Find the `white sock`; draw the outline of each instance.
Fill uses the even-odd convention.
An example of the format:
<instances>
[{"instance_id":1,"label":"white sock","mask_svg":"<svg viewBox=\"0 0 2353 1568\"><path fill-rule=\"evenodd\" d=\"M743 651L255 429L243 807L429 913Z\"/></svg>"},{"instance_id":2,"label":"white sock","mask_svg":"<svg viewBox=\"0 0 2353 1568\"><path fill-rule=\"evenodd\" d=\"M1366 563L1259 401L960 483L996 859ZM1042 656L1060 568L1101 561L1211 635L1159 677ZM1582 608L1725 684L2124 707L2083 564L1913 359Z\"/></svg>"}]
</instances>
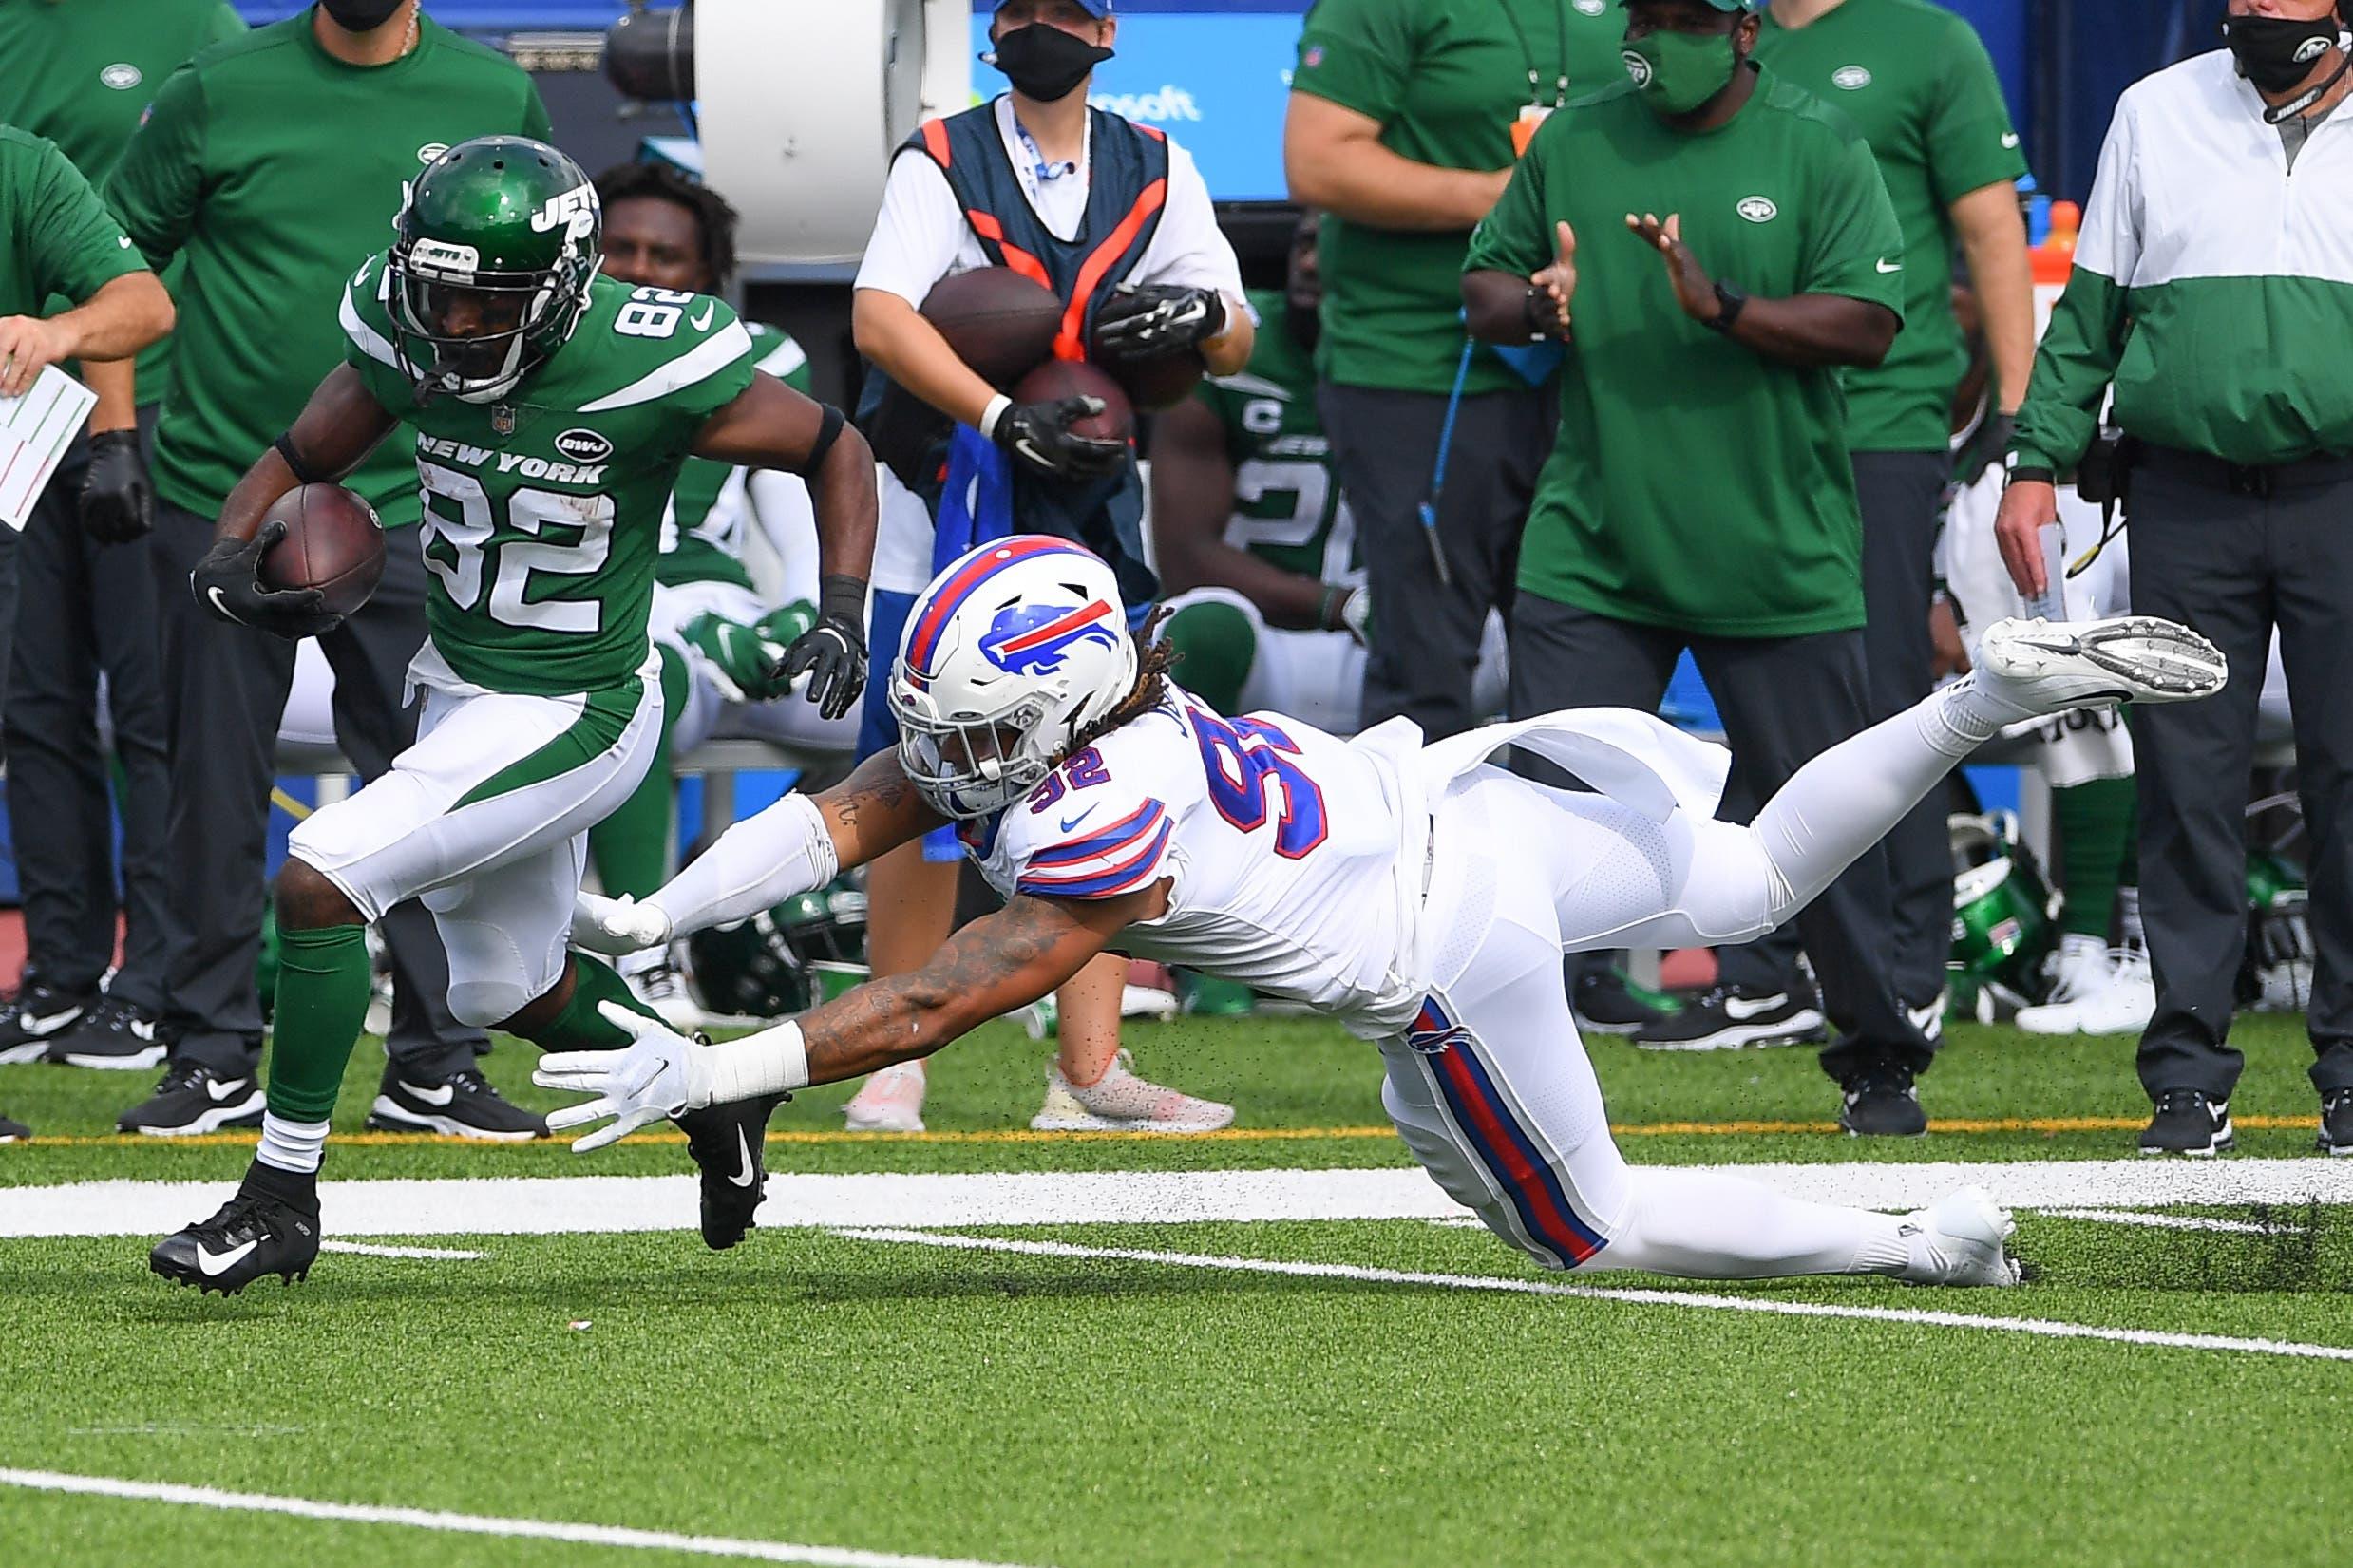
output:
<instances>
[{"instance_id":1,"label":"white sock","mask_svg":"<svg viewBox=\"0 0 2353 1568\"><path fill-rule=\"evenodd\" d=\"M1641 1270L1687 1278L1733 1279L1828 1274L1901 1274L1915 1264L1913 1239L1902 1236L1899 1217L1787 1198L1755 1181L1705 1171L1633 1166L1628 1173L1633 1195L1626 1220L1581 1273L1607 1270Z\"/></svg>"},{"instance_id":2,"label":"white sock","mask_svg":"<svg viewBox=\"0 0 2353 1568\"><path fill-rule=\"evenodd\" d=\"M2120 943L2128 950L2142 950L2146 944L2145 930L2142 919L2139 890L2135 885L2118 888L2116 896Z\"/></svg>"},{"instance_id":3,"label":"white sock","mask_svg":"<svg viewBox=\"0 0 2353 1568\"><path fill-rule=\"evenodd\" d=\"M1982 690L1972 674L1938 690L1914 708L1922 738L1941 753L1957 760L1966 758L2008 725L2028 716L2014 704Z\"/></svg>"},{"instance_id":4,"label":"white sock","mask_svg":"<svg viewBox=\"0 0 2353 1568\"><path fill-rule=\"evenodd\" d=\"M284 1171L300 1174L315 1174L321 1167L329 1122L300 1123L287 1120L266 1110L262 1125L262 1136L256 1157L257 1162Z\"/></svg>"}]
</instances>

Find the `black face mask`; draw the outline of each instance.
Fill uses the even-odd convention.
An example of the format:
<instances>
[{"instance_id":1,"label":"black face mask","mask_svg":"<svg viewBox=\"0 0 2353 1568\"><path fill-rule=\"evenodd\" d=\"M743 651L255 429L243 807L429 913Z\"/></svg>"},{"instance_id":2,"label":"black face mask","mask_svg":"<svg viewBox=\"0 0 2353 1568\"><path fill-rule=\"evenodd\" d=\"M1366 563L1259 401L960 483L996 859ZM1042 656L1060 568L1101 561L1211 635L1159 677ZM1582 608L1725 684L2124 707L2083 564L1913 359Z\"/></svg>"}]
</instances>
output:
<instances>
[{"instance_id":1,"label":"black face mask","mask_svg":"<svg viewBox=\"0 0 2353 1568\"><path fill-rule=\"evenodd\" d=\"M357 32L366 31L383 25L401 6L403 0L319 0L320 7L332 20L347 30Z\"/></svg>"},{"instance_id":2,"label":"black face mask","mask_svg":"<svg viewBox=\"0 0 2353 1568\"><path fill-rule=\"evenodd\" d=\"M2247 80L2262 93L2281 93L2296 87L2309 74L2314 62L2336 44L2342 25L2334 15L2310 21L2259 16L2228 16L2223 23L2224 39Z\"/></svg>"},{"instance_id":3,"label":"black face mask","mask_svg":"<svg viewBox=\"0 0 2353 1568\"><path fill-rule=\"evenodd\" d=\"M1057 102L1075 89L1099 64L1113 57L1113 51L1046 24L1034 23L1011 30L996 41L993 53L982 58L1005 75L1016 91L1036 103Z\"/></svg>"}]
</instances>

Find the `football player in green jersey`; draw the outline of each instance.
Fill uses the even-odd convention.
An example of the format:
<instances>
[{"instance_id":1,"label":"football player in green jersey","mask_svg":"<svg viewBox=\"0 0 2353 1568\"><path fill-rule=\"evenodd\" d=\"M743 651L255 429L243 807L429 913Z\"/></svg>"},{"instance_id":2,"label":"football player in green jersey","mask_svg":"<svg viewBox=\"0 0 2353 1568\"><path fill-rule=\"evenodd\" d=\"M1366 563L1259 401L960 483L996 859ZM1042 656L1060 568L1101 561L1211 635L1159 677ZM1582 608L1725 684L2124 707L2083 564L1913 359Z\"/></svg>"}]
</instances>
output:
<instances>
[{"instance_id":1,"label":"football player in green jersey","mask_svg":"<svg viewBox=\"0 0 2353 1568\"><path fill-rule=\"evenodd\" d=\"M798 476L690 456L681 466L664 520L649 626L664 692L664 720L654 764L630 800L590 831L590 856L605 894L644 897L667 877L675 819L671 757L691 750L722 727L806 749L852 750L858 732L854 716L828 719L809 704L787 701L778 654L813 620L817 572L808 492ZM733 275L736 212L719 194L666 164L630 161L596 177L604 223L602 271L627 284L706 293L723 293ZM684 989L669 952L653 948L619 965L635 990L675 1026L693 1029L711 1021ZM810 390L808 360L793 337L769 325L747 322L760 370L805 393ZM760 594L747 557L755 527L774 558L782 586L773 603Z\"/></svg>"},{"instance_id":2,"label":"football player in green jersey","mask_svg":"<svg viewBox=\"0 0 2353 1568\"><path fill-rule=\"evenodd\" d=\"M1172 595L1165 631L1183 660L1186 688L1225 713L1278 709L1342 736L1359 729L1370 604L1355 520L1338 486L1315 398L1314 358L1319 328L1319 217L1310 211L1293 234L1285 291L1250 293L1262 328L1244 371L1205 381L1190 400L1158 417L1151 443L1154 538L1161 576ZM1481 647L1473 692L1478 713L1500 713L1506 696L1502 619L1490 614Z\"/></svg>"},{"instance_id":3,"label":"football player in green jersey","mask_svg":"<svg viewBox=\"0 0 2353 1568\"><path fill-rule=\"evenodd\" d=\"M414 426L426 511L422 545L432 576L427 640L408 671L424 701L417 742L381 777L297 828L276 891L283 949L262 1144L237 1196L214 1215L161 1241L150 1265L168 1279L231 1293L261 1275L302 1276L318 1252L317 1172L333 1101L369 999L364 926L399 899L421 897L450 952L450 1011L552 1047L625 1047L630 1038L598 1012L600 1000L640 1007L611 968L566 946L588 826L626 800L649 767L663 702L646 633L662 511L688 453L804 474L814 497L824 576L819 620L784 653L782 678L808 674L809 700L838 714L864 682L863 609L876 519L872 458L839 415L753 369L753 344L726 304L705 294L624 285L597 272L601 222L596 190L570 158L525 137L484 137L452 146L418 176L389 253L369 258L350 279L341 310L348 357L231 493L191 589L213 613L289 637L313 634L335 622L316 590L265 590L256 569L284 527L262 522L269 506L299 483L332 480L353 466L400 422ZM766 1105L684 1127L703 1177L703 1235L713 1248L740 1240L761 1196Z\"/></svg>"}]
</instances>

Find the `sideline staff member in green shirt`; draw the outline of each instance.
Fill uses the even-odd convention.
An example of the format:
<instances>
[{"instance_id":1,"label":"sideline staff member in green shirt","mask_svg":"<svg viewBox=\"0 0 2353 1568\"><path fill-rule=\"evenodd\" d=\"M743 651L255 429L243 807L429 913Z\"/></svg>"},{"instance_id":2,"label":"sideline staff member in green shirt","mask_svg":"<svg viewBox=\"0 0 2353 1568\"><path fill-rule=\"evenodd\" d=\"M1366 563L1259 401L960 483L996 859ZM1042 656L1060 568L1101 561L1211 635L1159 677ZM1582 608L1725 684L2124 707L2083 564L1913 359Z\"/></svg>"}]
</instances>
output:
<instances>
[{"instance_id":1,"label":"sideline staff member in green shirt","mask_svg":"<svg viewBox=\"0 0 2353 1568\"><path fill-rule=\"evenodd\" d=\"M133 238L155 263L184 255L173 377L157 433L153 553L172 745L169 882L173 912L165 1030L178 1036L158 1094L119 1120L125 1131L193 1133L258 1123L264 1099L256 1074L262 1026L256 978L275 728L292 681L294 643L213 619L190 595L188 573L211 543L219 504L254 459L282 433L344 349L337 312L345 280L388 236L409 180L447 145L488 133L548 137L548 119L529 77L510 62L420 15L416 0L325 0L295 16L207 49L169 77L108 181L107 194ZM346 480L397 534L375 595L320 642L336 671L335 724L345 752L364 778L375 778L414 733L402 688L407 666L424 640L427 559L411 533L421 512L412 437L403 429ZM427 912L411 901L394 907L384 923L398 983L386 1077L370 1121L478 1136L522 1136L542 1125L498 1097L473 1068L480 1035L447 1012L446 960ZM446 543L431 565L451 571Z\"/></svg>"},{"instance_id":2,"label":"sideline staff member in green shirt","mask_svg":"<svg viewBox=\"0 0 2353 1568\"><path fill-rule=\"evenodd\" d=\"M1565 341L1561 426L1531 511L1511 624L1513 713L1572 704L1656 709L1680 652L1692 650L1720 707L1735 757L1735 797L1764 800L1809 759L1864 727L1867 697L1859 529L1840 378L1843 368L1881 363L1903 323L1902 236L1869 150L1847 122L1750 61L1759 25L1744 0L1629 0L1624 63L1631 80L1572 104L1544 124L1503 198L1473 236L1462 287L1471 331L1486 342ZM1844 1086L1849 1130L1918 1134L1926 1125L1911 1085L1932 1049L1899 1004L1883 953L1889 914L1885 857L1874 849L1798 918L1831 1018L1846 1033L1824 1060ZM1791 976L1737 979L1742 949L1725 953L1729 990L1691 1008L1762 1030L1808 1010Z\"/></svg>"},{"instance_id":3,"label":"sideline staff member in green shirt","mask_svg":"<svg viewBox=\"0 0 2353 1568\"><path fill-rule=\"evenodd\" d=\"M173 303L87 183L53 143L11 126L0 125L0 397L20 396L45 368L73 358L110 360L127 356L171 331ZM0 1143L26 1137L23 1125L0 1117ZM62 297L67 308L50 314L49 303ZM12 1052L0 1060L28 1060Z\"/></svg>"},{"instance_id":4,"label":"sideline staff member in green shirt","mask_svg":"<svg viewBox=\"0 0 2353 1568\"><path fill-rule=\"evenodd\" d=\"M124 547L152 528L153 496L145 453L168 370L168 336L129 361L84 364L81 374L99 396L86 439L71 448L17 541L13 654L3 654L9 815L27 931L26 984L0 1021L0 1060L39 1048L52 1063L138 1070L159 1063L168 916L164 844L171 788L154 587L146 546ZM246 26L223 0L0 1L0 120L50 139L94 186L112 170L155 92L177 66L211 44L242 34ZM97 718L102 673L123 785L110 800ZM109 976L118 916L112 817L121 809L123 959Z\"/></svg>"},{"instance_id":5,"label":"sideline staff member in green shirt","mask_svg":"<svg viewBox=\"0 0 2353 1568\"><path fill-rule=\"evenodd\" d=\"M1367 668L1361 718L1367 727L1403 713L1434 740L1478 722L1471 698L1473 670L1490 609L1509 609L1518 545L1551 416L1550 398L1492 354L1474 352L1452 427L1436 526L1453 585L1440 585L1417 509L1428 497L1464 345L1456 283L1469 233L1504 189L1517 145L1558 104L1619 79L1620 18L1603 0L1318 0L1305 19L1285 128L1286 169L1293 199L1326 212L1319 263L1326 290L1317 358L1319 409L1339 478L1360 524L1376 634Z\"/></svg>"},{"instance_id":6,"label":"sideline staff member in green shirt","mask_svg":"<svg viewBox=\"0 0 2353 1568\"><path fill-rule=\"evenodd\" d=\"M1765 66L1850 117L1872 147L1903 233L1906 329L1882 365L1847 373L1848 430L1863 522L1863 564L1871 718L1885 719L1921 700L1933 685L1933 652L1927 624L1933 579L1932 552L1953 463L1948 445L1949 410L1967 361L1950 299L1956 241L1966 252L1995 370L1993 414L1973 448L1976 472L2000 460L2032 368L2035 334L2031 267L2015 182L2026 168L1989 55L1970 25L1929 0L1771 0L1755 51ZM1937 1002L1945 989L1951 919L1951 860L1942 803L1925 801L1886 841L1893 892L1898 994L1912 1008Z\"/></svg>"}]
</instances>

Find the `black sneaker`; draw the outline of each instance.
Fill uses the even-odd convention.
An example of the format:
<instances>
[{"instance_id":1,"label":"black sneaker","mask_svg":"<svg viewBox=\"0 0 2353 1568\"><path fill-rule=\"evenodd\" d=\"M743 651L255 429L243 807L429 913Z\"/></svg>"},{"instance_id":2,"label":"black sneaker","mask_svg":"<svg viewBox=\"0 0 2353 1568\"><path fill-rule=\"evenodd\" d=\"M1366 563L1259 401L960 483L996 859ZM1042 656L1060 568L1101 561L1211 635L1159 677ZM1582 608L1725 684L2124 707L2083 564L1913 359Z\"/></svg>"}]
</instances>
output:
<instances>
[{"instance_id":1,"label":"black sneaker","mask_svg":"<svg viewBox=\"0 0 2353 1568\"><path fill-rule=\"evenodd\" d=\"M31 1136L31 1130L28 1125L0 1115L0 1143L7 1143L28 1140Z\"/></svg>"},{"instance_id":2,"label":"black sneaker","mask_svg":"<svg viewBox=\"0 0 2353 1568\"><path fill-rule=\"evenodd\" d=\"M1581 1030L1587 1033L1619 1034L1631 1033L1667 1019L1681 1011L1683 1003L1669 993L1635 983L1615 964L1588 968L1578 974L1571 995L1573 1012Z\"/></svg>"},{"instance_id":3,"label":"black sneaker","mask_svg":"<svg viewBox=\"0 0 2353 1568\"><path fill-rule=\"evenodd\" d=\"M1812 993L1752 992L1730 986L1718 986L1685 1001L1678 1011L1636 1029L1632 1043L1644 1049L1694 1051L1818 1042L1824 1038L1824 1017Z\"/></svg>"},{"instance_id":4,"label":"black sneaker","mask_svg":"<svg viewBox=\"0 0 2353 1568\"><path fill-rule=\"evenodd\" d=\"M27 986L0 1016L0 1065L29 1063L43 1059L54 1038L79 1021L93 1005L94 997L69 995L36 980Z\"/></svg>"},{"instance_id":5,"label":"black sneaker","mask_svg":"<svg viewBox=\"0 0 2353 1568\"><path fill-rule=\"evenodd\" d=\"M1912 1071L1893 1064L1881 1064L1862 1068L1842 1082L1843 1101L1839 1123L1850 1136L1922 1137L1927 1132L1927 1119L1918 1102Z\"/></svg>"},{"instance_id":6,"label":"black sneaker","mask_svg":"<svg viewBox=\"0 0 2353 1568\"><path fill-rule=\"evenodd\" d=\"M452 1073L438 1083L417 1083L403 1076L396 1065L388 1067L365 1124L370 1129L432 1132L483 1141L522 1142L549 1136L544 1118L507 1102L477 1069L465 1068Z\"/></svg>"},{"instance_id":7,"label":"black sneaker","mask_svg":"<svg viewBox=\"0 0 2353 1568\"><path fill-rule=\"evenodd\" d=\"M104 996L76 1024L53 1038L44 1058L52 1063L101 1069L138 1070L153 1068L164 1059L168 1048L160 1036L157 1016L135 1004Z\"/></svg>"},{"instance_id":8,"label":"black sneaker","mask_svg":"<svg viewBox=\"0 0 2353 1568\"><path fill-rule=\"evenodd\" d=\"M2353 1156L2353 1089L2339 1089L2323 1094L2320 1130L2316 1146L2321 1152L2333 1156Z\"/></svg>"},{"instance_id":9,"label":"black sneaker","mask_svg":"<svg viewBox=\"0 0 2353 1568\"><path fill-rule=\"evenodd\" d=\"M180 1136L208 1133L231 1127L259 1126L266 1099L257 1076L225 1077L200 1062L169 1063L153 1097L117 1118L120 1131L153 1136Z\"/></svg>"},{"instance_id":10,"label":"black sneaker","mask_svg":"<svg viewBox=\"0 0 2353 1568\"><path fill-rule=\"evenodd\" d=\"M290 1285L304 1278L319 1253L320 1239L314 1179L274 1173L266 1179L258 1169L250 1172L237 1194L207 1220L184 1228L161 1240L150 1252L150 1270L172 1282L195 1286L204 1293L237 1294L256 1279L274 1274ZM310 1197L307 1206L292 1194L307 1185Z\"/></svg>"},{"instance_id":11,"label":"black sneaker","mask_svg":"<svg viewBox=\"0 0 2353 1568\"><path fill-rule=\"evenodd\" d=\"M736 1245L754 1225L753 1217L765 1194L764 1149L768 1120L775 1107L789 1096L780 1095L712 1106L674 1119L687 1135L691 1151L700 1171L700 1226L703 1238L711 1250L726 1250Z\"/></svg>"},{"instance_id":12,"label":"black sneaker","mask_svg":"<svg viewBox=\"0 0 2353 1568\"><path fill-rule=\"evenodd\" d=\"M2235 1136L2228 1115L2228 1100L2216 1101L2194 1089L2176 1088L2164 1091L2156 1097L2154 1115L2138 1139L2139 1151L2145 1155L2176 1155L2210 1158L2231 1148Z\"/></svg>"}]
</instances>

